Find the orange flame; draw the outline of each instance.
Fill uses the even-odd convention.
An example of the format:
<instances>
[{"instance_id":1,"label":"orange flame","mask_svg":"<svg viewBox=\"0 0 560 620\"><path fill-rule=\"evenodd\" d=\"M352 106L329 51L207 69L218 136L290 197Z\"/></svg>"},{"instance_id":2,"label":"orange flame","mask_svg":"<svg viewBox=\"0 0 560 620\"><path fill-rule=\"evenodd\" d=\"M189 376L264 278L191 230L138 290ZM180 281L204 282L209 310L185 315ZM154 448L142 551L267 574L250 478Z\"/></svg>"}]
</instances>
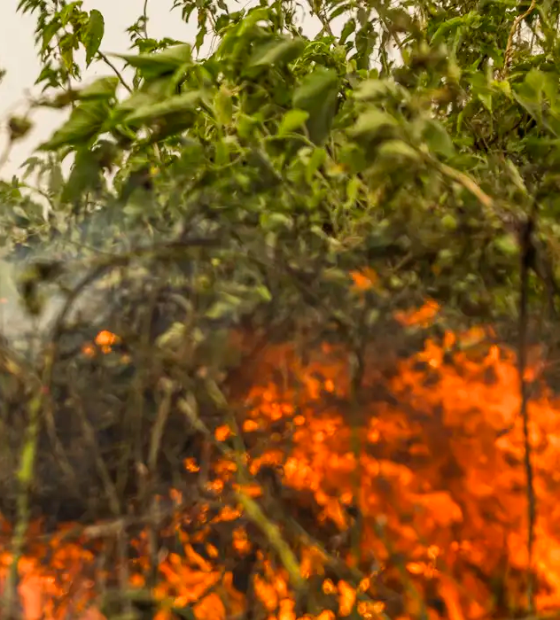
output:
<instances>
[{"instance_id":1,"label":"orange flame","mask_svg":"<svg viewBox=\"0 0 560 620\"><path fill-rule=\"evenodd\" d=\"M445 610L429 607L429 619L478 620L501 613L489 583L499 577L517 605L523 607L528 557L523 435L515 355L509 349L487 344L489 331L477 328L460 335L447 333L440 342L427 340L423 350L401 362L393 378L383 380L383 387L392 398L377 400L381 381L373 357L366 362L359 415L341 405L352 386L344 352L332 346L312 353L305 364L288 345L269 346L259 360L259 377L246 396L247 415L242 428L247 439L267 431L265 448L252 448L246 460L253 475L266 466L282 466L282 483L289 492L313 495L318 523L359 538L346 558L343 544L329 553L307 542L299 551L301 573L305 578L320 577L321 596L328 597L330 607L315 615L298 616L286 571L259 550L258 562L262 569L254 578L254 593L268 613L267 620L326 620L356 613L363 618L383 618L392 599L376 595L380 581L407 583L419 596L401 596L400 618L416 617L430 600L437 598ZM151 593L161 606L155 618L172 618L174 609L190 606L197 619L225 620L243 612L248 601L234 586L231 568L220 565L221 551L205 537L217 523L236 523L243 510L225 495L226 488L236 488L237 465L223 457L215 462L205 488L224 502L217 515L202 506L197 517L200 529L188 535L184 526L194 518L178 511L166 531L179 541L181 551L162 554L157 565L159 580ZM560 609L560 522L557 498L560 488L560 402L542 385L529 404L530 438L534 451L535 485L539 509L535 530L534 569L539 583L537 602L539 610ZM67 542L62 529L51 541L48 567L38 559L46 555L45 543L30 541L27 554L20 564L20 591L26 620L57 620L70 612L75 617L100 618L92 606L96 589L90 576L96 548L81 541ZM129 568L131 586L144 589L149 562L147 531L133 541L139 555ZM328 553L341 558L364 573L358 586L326 574ZM440 310L431 300L415 313L401 313L397 318L404 326L430 324ZM256 547L245 526L234 525L231 548L238 558L248 558ZM102 330L90 346L106 354L119 340L116 335ZM6 551L0 555L0 579L5 579L12 558ZM216 440L222 442L232 436L230 426L222 425L213 432ZM184 460L185 475L197 474L201 465L191 458ZM267 495L259 485L245 485L253 498L263 498ZM277 367L288 368L292 379L279 383L276 378ZM368 283L353 275L357 287L362 291ZM356 515L360 515L361 532L354 532ZM172 497L178 506L183 498L177 490ZM205 544L205 557L195 544ZM281 506L271 517L281 516Z\"/></svg>"},{"instance_id":2,"label":"orange flame","mask_svg":"<svg viewBox=\"0 0 560 620\"><path fill-rule=\"evenodd\" d=\"M96 356L98 349L104 354L108 354L112 352L114 345L115 345L121 342L119 336L107 330L101 330L96 336L93 343L85 343L82 348L82 353L89 358Z\"/></svg>"}]
</instances>

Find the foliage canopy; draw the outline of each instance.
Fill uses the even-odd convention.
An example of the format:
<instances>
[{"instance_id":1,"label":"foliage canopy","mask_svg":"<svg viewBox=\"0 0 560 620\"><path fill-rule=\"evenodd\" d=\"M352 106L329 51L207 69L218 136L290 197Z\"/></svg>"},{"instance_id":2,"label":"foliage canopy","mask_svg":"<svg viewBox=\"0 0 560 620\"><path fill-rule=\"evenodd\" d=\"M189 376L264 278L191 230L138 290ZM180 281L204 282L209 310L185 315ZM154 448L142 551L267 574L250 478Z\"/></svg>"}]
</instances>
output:
<instances>
[{"instance_id":1,"label":"foliage canopy","mask_svg":"<svg viewBox=\"0 0 560 620\"><path fill-rule=\"evenodd\" d=\"M532 289L554 294L556 273L558 85L556 70L558 9L555 4L488 2L457 4L430 2L323 2L304 7L320 24L320 32L310 40L297 22L297 3L262 4L237 11L224 3L208 1L202 6L178 0L174 5L186 20L195 18L198 28L195 44L150 39L145 14L129 30L134 53L114 57L102 51L104 17L96 10L86 11L81 2L20 1L19 9L37 16L37 42L44 67L37 81L45 90L34 106L69 107L68 119L40 149L48 155L29 159L26 170L41 168L46 185L40 188L50 203L49 230L69 226L100 207L118 230L137 228L164 236L201 218L220 228L220 235L264 240L270 254L287 252L305 272L317 259L324 269L375 268L390 296L404 290L438 298L467 316L494 317L514 314L519 261L516 234L533 211L538 211L538 236L543 241ZM21 181L3 184L3 199L26 207L5 213L3 230L16 226L21 239L45 232L40 209L31 209ZM82 53L88 66L94 59L106 63L109 75L83 87L80 83ZM11 119L11 136L14 141L30 130L27 119ZM64 179L58 164L64 157L73 157L72 174ZM119 59L131 69L130 85L113 66ZM197 54L212 35L211 53Z\"/></svg>"}]
</instances>

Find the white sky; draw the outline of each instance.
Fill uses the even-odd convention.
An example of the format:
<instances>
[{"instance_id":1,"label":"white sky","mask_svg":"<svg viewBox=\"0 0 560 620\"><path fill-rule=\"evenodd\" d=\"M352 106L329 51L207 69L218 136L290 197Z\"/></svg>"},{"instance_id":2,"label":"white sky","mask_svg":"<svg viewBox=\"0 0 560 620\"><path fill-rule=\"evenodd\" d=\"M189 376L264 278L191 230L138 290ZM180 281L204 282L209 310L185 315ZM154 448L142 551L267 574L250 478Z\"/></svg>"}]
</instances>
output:
<instances>
[{"instance_id":1,"label":"white sky","mask_svg":"<svg viewBox=\"0 0 560 620\"><path fill-rule=\"evenodd\" d=\"M25 101L26 93L31 91L40 70L34 43L35 16L22 15L16 11L19 0L0 0L0 22L2 34L0 38L0 68L6 69L7 73L0 85L0 152L6 141L5 122L9 114L23 112L26 108ZM83 5L84 10L98 9L105 16L105 34L101 47L102 52L124 53L128 50L129 41L125 31L142 12L144 0L84 0ZM66 111L61 113L50 110L38 110L33 113L34 129L28 137L12 149L9 160L0 171L0 178L10 178L38 144L46 140L63 120ZM194 27L183 22L179 10L171 11L173 0L150 0L148 32L151 37L158 38L168 37L193 43L197 31ZM110 69L104 65L92 65L84 77L90 79L97 75L110 75ZM234 0L229 0L231 4L241 7L247 4L246 0L239 4ZM314 29L312 24L306 20L307 29Z\"/></svg>"}]
</instances>

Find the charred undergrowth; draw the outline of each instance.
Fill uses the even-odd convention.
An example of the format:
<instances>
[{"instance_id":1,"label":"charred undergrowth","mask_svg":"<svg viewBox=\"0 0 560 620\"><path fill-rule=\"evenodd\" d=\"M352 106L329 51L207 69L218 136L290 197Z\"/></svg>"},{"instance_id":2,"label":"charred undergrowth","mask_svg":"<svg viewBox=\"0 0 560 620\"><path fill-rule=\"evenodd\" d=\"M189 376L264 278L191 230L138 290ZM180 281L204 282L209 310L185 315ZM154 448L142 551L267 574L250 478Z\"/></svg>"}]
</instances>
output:
<instances>
[{"instance_id":1,"label":"charred undergrowth","mask_svg":"<svg viewBox=\"0 0 560 620\"><path fill-rule=\"evenodd\" d=\"M92 522L145 509L146 492L164 494L171 488L198 494L198 482L184 473L184 459L200 460L215 452L177 404L190 396L196 401L200 417L210 432L225 424L230 411L242 422L245 395L261 374L269 372L261 352L274 343L291 344L302 358L326 342L347 347L352 323L341 324L318 296L312 304L296 282L291 302L275 309L275 300L250 300L243 312L214 311L224 298L205 281L206 276L199 268L198 279L184 277L184 263L137 261L133 266L116 263L85 285L87 276L71 289L42 334L29 333L3 345L1 353L0 398L3 446L1 450L0 511L9 519L14 519L18 493L17 471L28 427L30 402L40 393L44 393L31 496L32 515L45 518L52 526L61 521ZM405 335L401 325L390 318L380 321L364 337L378 350L387 370L422 343L421 333ZM110 334L112 341L95 343L98 334Z\"/></svg>"},{"instance_id":2,"label":"charred undergrowth","mask_svg":"<svg viewBox=\"0 0 560 620\"><path fill-rule=\"evenodd\" d=\"M435 467L444 480L431 492L452 492L461 501L466 470L454 451L474 440L488 442L486 423L455 438L443 405L428 397L440 380L442 370L417 354L431 337L441 346L452 318L406 326L396 318L413 300L385 298L370 290L357 292L350 277L333 285L332 274L319 269L313 277L304 270L286 273L281 262L260 273L272 292L266 300L253 295L250 273L243 277L242 306L227 303L229 291L213 284L212 252L183 250L182 260L138 257L131 261L119 258L101 268L96 264L78 283L66 289L47 330L26 338L4 344L0 352L0 407L1 423L0 512L12 523L16 523L21 489L17 473L25 447L32 403L41 393L40 430L34 453L34 474L29 496L32 519L41 518L46 531L54 531L64 522L79 522L82 527L103 522L126 522L130 538L148 522L157 525L158 546L172 552L178 541L164 530L173 513L172 493L181 493L181 510L193 520L184 526L191 535L228 504L235 504L235 477L222 481L214 468L227 450L240 451L234 436L217 441L216 431L226 426L243 429L255 406L254 386L275 386L274 398L293 406L290 416L267 419L256 432L240 431L239 438L249 463L258 461L269 449L291 454L296 416L319 420L337 418L341 425L330 449L341 456L352 450L351 428L365 436L373 418L387 418L389 433L383 440L363 446L365 457L414 471L420 481L429 481ZM324 517L313 490L289 487L283 468L265 463L250 475L265 491L260 503L265 514L279 524L289 545L298 553L304 541L317 541L328 553L327 577L357 582L370 570L371 558L363 556L354 569L340 559L355 546L352 529L344 530ZM233 587L247 594L259 569L258 550L270 551L270 543L256 525L243 516L213 525L204 541L227 551L211 561L232 572ZM368 491L385 511L394 508L399 528L416 521L416 509L400 506L401 499L392 477L375 476ZM397 616L403 605L397 568L403 560L396 551L387 561L387 576L371 585L371 596L385 603L387 611ZM497 337L488 334L468 344L464 352L473 360L482 360ZM243 526L253 544L253 553L242 556L232 548L235 529ZM462 347L455 341L442 356L442 364L463 373L454 356ZM349 524L360 523L360 510L353 501L342 508ZM410 382L399 383L404 363L420 385L419 396ZM491 384L496 380L492 368L482 369L475 379ZM323 387L310 401L306 383L310 378ZM323 491L336 497L340 490L326 478ZM220 266L221 274L236 272L231 263ZM111 559L116 551L109 544L103 551ZM385 536L399 539L398 527ZM194 421L185 404L197 412ZM195 548L206 559L206 547ZM152 517L156 503L161 514Z\"/></svg>"},{"instance_id":3,"label":"charred undergrowth","mask_svg":"<svg viewBox=\"0 0 560 620\"><path fill-rule=\"evenodd\" d=\"M370 386L362 386L357 397L365 421L375 403L402 407L404 403L392 393L387 381L398 371L398 363L420 349L427 335L438 337L438 328L409 330L389 316L378 321L359 344L359 352L353 351L345 326L329 321L324 312L312 307L304 313L300 304L283 311L279 321L265 304L260 304L236 321L233 317L218 319L195 313L192 288L172 286L155 271L144 270L143 277L121 275L118 294L109 295L106 288L97 290L102 299L95 304L95 312L68 313L68 320L60 321L60 313L40 352L27 357L7 346L1 351L0 396L2 435L0 493L0 512L13 520L18 494L17 470L29 421L29 403L40 389L46 392L35 459L35 475L31 493L32 514L53 526L64 521L92 522L145 510L147 494L166 494L172 487L192 496L201 493L198 479L185 475L184 459L202 460L219 456L206 436L196 429L177 403L191 397L196 401L200 418L210 432L228 423L230 413L242 425L251 387L264 375L281 385L299 381L286 365L290 359L306 364L327 344L343 358L348 357L368 365ZM292 350L282 362L267 358L266 348L280 344ZM337 397L336 405L343 413L353 407L347 395ZM110 345L94 342L99 332L116 336ZM426 415L409 406L411 421L426 421ZM332 408L334 396L325 393L323 407ZM405 445L401 458L411 461ZM262 435L247 442L262 444ZM51 354L51 365L46 374L45 367Z\"/></svg>"}]
</instances>

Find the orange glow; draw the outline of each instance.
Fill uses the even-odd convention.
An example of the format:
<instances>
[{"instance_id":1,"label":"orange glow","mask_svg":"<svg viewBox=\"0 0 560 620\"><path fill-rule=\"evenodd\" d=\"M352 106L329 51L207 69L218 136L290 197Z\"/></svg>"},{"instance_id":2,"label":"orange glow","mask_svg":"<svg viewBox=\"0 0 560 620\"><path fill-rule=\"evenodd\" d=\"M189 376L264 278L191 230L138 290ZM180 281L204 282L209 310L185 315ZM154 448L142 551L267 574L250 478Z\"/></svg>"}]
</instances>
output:
<instances>
[{"instance_id":1,"label":"orange glow","mask_svg":"<svg viewBox=\"0 0 560 620\"><path fill-rule=\"evenodd\" d=\"M95 356L96 352L94 345L90 344L84 344L82 348L82 352L85 356L90 357L90 358Z\"/></svg>"},{"instance_id":2,"label":"orange glow","mask_svg":"<svg viewBox=\"0 0 560 620\"><path fill-rule=\"evenodd\" d=\"M352 388L346 351L331 344L309 352L305 362L291 345L269 345L259 355L252 385L237 403L244 412L240 425L248 453L237 463L221 455L209 461L187 458L182 462L190 481L200 472L202 497L192 514L178 508L189 494L174 490L169 494L177 509L162 535L171 541L157 558L157 582L151 593L158 603L157 619L174 618L174 609L190 607L198 620L231 618L244 613L249 599L257 600L268 620L328 620L352 616L380 620L390 613L391 617L410 620L425 612L430 620L484 620L508 616L491 589L496 578L518 609L526 605L527 527L523 436L516 359L512 351L493 343L494 333L481 327L459 334L448 333L425 342L423 348L400 362L389 377L381 376L374 351L366 356L358 416L345 402ZM69 614L77 618L102 618L95 609L100 544L64 538L73 525L62 528L46 544L40 536L40 524L34 524L25 556L19 567L25 620L60 620ZM535 531L534 568L538 583L536 602L540 613L560 609L560 399L538 382L540 363L535 351L528 374L536 388L529 405L531 443L533 447L538 516ZM323 611L299 616L287 571L266 541L256 536L238 501L240 491L253 498L284 535L282 516L302 504L310 537L289 541L297 553L300 573L326 602ZM129 569L131 587L145 589L152 560L147 529L135 535ZM430 301L418 311L398 315L402 325L423 327L436 319L439 307ZM251 562L245 573L252 575L254 592L234 587L239 576L228 560ZM252 475L261 475L267 467L277 474L278 481L248 481L240 478L243 459ZM100 332L91 347L94 353L119 341L111 332ZM355 582L331 569L339 561L360 572ZM213 430L216 441L223 442L233 435L230 426L222 424ZM0 553L0 581L5 580L11 559L7 551ZM398 611L389 611L395 600L386 594L387 583L398 591ZM3 549L7 549L12 531L3 525ZM211 533L227 531L227 541L211 539ZM364 282L353 275L357 287L363 289ZM280 382L278 368L288 369Z\"/></svg>"},{"instance_id":3,"label":"orange glow","mask_svg":"<svg viewBox=\"0 0 560 620\"><path fill-rule=\"evenodd\" d=\"M107 346L111 346L119 342L119 337L116 335L106 330L103 330L98 333L95 339L95 343L100 347Z\"/></svg>"},{"instance_id":4,"label":"orange glow","mask_svg":"<svg viewBox=\"0 0 560 620\"><path fill-rule=\"evenodd\" d=\"M215 436L217 440L221 442L224 441L230 437L232 433L230 427L226 425L222 425L215 430Z\"/></svg>"},{"instance_id":5,"label":"orange glow","mask_svg":"<svg viewBox=\"0 0 560 620\"><path fill-rule=\"evenodd\" d=\"M87 343L82 346L82 353L86 356L91 358L95 356L99 349L104 354L112 353L114 345L121 342L120 337L107 330L101 330L96 336L93 343Z\"/></svg>"},{"instance_id":6,"label":"orange glow","mask_svg":"<svg viewBox=\"0 0 560 620\"><path fill-rule=\"evenodd\" d=\"M342 617L347 616L351 614L355 604L356 600L356 590L350 585L344 581L340 581L339 584L339 613Z\"/></svg>"},{"instance_id":7,"label":"orange glow","mask_svg":"<svg viewBox=\"0 0 560 620\"><path fill-rule=\"evenodd\" d=\"M247 535L246 531L242 528L237 528L233 534L233 545L236 551L242 554L246 554L250 552L252 547Z\"/></svg>"},{"instance_id":8,"label":"orange glow","mask_svg":"<svg viewBox=\"0 0 560 620\"><path fill-rule=\"evenodd\" d=\"M200 467L197 464L195 459L193 458L188 458L184 460L184 466L187 471L191 473L195 473L200 471Z\"/></svg>"},{"instance_id":9,"label":"orange glow","mask_svg":"<svg viewBox=\"0 0 560 620\"><path fill-rule=\"evenodd\" d=\"M439 305L434 300L428 300L422 307L417 310L406 312L397 312L394 317L402 324L406 326L417 326L426 327L430 325L440 311Z\"/></svg>"},{"instance_id":10,"label":"orange glow","mask_svg":"<svg viewBox=\"0 0 560 620\"><path fill-rule=\"evenodd\" d=\"M353 271L349 273L354 283L355 289L359 291L365 291L375 287L378 284L379 278L377 274L374 270L370 268L366 268L361 271Z\"/></svg>"}]
</instances>

